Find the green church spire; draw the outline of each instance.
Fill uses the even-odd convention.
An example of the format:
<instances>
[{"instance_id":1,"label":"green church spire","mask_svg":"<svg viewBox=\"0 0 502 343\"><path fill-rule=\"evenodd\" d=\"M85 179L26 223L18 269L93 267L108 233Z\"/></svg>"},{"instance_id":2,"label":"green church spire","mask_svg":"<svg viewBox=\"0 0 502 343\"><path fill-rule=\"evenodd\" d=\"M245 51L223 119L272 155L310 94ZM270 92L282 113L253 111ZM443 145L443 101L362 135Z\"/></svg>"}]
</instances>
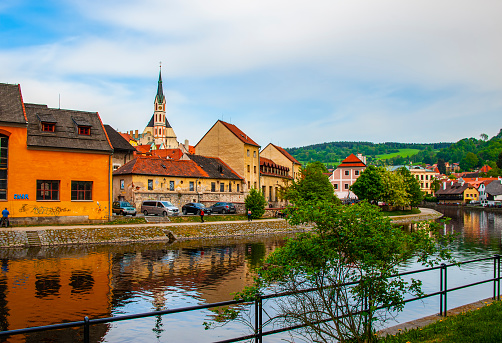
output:
<instances>
[{"instance_id":1,"label":"green church spire","mask_svg":"<svg viewBox=\"0 0 502 343\"><path fill-rule=\"evenodd\" d=\"M161 69L161 65L160 67L159 73L158 88L156 97L156 101L160 104L162 104L164 100L164 96L162 84Z\"/></svg>"}]
</instances>

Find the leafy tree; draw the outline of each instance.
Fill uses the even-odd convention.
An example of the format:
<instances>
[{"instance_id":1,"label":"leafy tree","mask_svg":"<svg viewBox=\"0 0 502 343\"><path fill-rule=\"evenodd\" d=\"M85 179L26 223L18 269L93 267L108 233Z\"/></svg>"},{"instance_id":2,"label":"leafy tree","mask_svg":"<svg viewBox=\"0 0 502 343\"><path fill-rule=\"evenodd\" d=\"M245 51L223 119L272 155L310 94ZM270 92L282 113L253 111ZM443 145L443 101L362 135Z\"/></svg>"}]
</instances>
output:
<instances>
[{"instance_id":1,"label":"leafy tree","mask_svg":"<svg viewBox=\"0 0 502 343\"><path fill-rule=\"evenodd\" d=\"M446 165L444 159L440 158L437 163L437 167L440 173L444 175L445 173L446 175Z\"/></svg>"},{"instance_id":2,"label":"leafy tree","mask_svg":"<svg viewBox=\"0 0 502 343\"><path fill-rule=\"evenodd\" d=\"M498 168L502 169L502 152L500 152L497 159L496 164ZM501 131L502 133L502 130Z\"/></svg>"},{"instance_id":3,"label":"leafy tree","mask_svg":"<svg viewBox=\"0 0 502 343\"><path fill-rule=\"evenodd\" d=\"M370 165L365 169L357 179L355 183L349 189L361 200L366 200L372 203L376 203L381 199L383 186L381 175L384 169L382 167L378 167Z\"/></svg>"},{"instance_id":4,"label":"leafy tree","mask_svg":"<svg viewBox=\"0 0 502 343\"><path fill-rule=\"evenodd\" d=\"M264 215L265 211L265 207L267 203L262 193L258 191L254 188L251 188L249 193L245 199L245 205L246 211L251 210L251 218L255 219L260 218Z\"/></svg>"},{"instance_id":5,"label":"leafy tree","mask_svg":"<svg viewBox=\"0 0 502 343\"><path fill-rule=\"evenodd\" d=\"M294 180L290 186L283 190L283 197L292 203L296 204L301 201L311 201L326 200L332 202L340 202L334 193L333 187L328 178L325 174L327 171L326 167L320 162L313 162L306 165L305 167L300 169L300 176L298 180Z\"/></svg>"},{"instance_id":6,"label":"leafy tree","mask_svg":"<svg viewBox=\"0 0 502 343\"><path fill-rule=\"evenodd\" d=\"M418 180L414 177L408 169L403 167L398 170L398 173L402 175L405 187L406 193L408 194L411 206L414 207L418 206L422 201L424 196L419 184Z\"/></svg>"},{"instance_id":7,"label":"leafy tree","mask_svg":"<svg viewBox=\"0 0 502 343\"><path fill-rule=\"evenodd\" d=\"M430 184L431 186L431 190L432 190L434 194L440 189L441 185L441 183L439 179L435 178L434 177Z\"/></svg>"},{"instance_id":8,"label":"leafy tree","mask_svg":"<svg viewBox=\"0 0 502 343\"><path fill-rule=\"evenodd\" d=\"M284 247L276 249L264 262L263 267L258 269L254 285L245 289L238 297L249 301L273 288L277 292L291 292L291 296L278 298L274 303L267 302L266 306L272 309L273 316L267 322L271 325L298 325L304 327L293 332L305 341L320 342L336 341L345 342L375 342L374 323L385 321L391 311L401 311L405 305L401 302L406 294L417 296L422 294L420 280L406 281L399 277L391 278L401 265L412 258L425 265L431 266L451 257L445 247L451 237L440 236L438 224L433 222L420 224L421 229L408 232L393 225L388 217L383 217L377 207L364 202L349 206L343 206L320 200L315 210L299 207L292 213L288 220L294 225L307 222L315 224L313 231L301 234L287 242ZM244 315L228 309L219 314L218 319L234 320L238 317L242 319ZM341 286L349 282L353 283L352 287ZM387 306L386 310L375 310L381 306ZM308 292L295 293L306 289L314 289Z\"/></svg>"},{"instance_id":9,"label":"leafy tree","mask_svg":"<svg viewBox=\"0 0 502 343\"><path fill-rule=\"evenodd\" d=\"M464 171L468 171L472 170L477 166L479 162L479 158L474 153L470 152L468 152L464 158L460 161L460 166Z\"/></svg>"},{"instance_id":10,"label":"leafy tree","mask_svg":"<svg viewBox=\"0 0 502 343\"><path fill-rule=\"evenodd\" d=\"M385 169L381 171L382 191L380 200L384 201L386 203L391 205L404 207L409 205L411 201L409 196L406 190L404 178L402 174L398 172L396 173L389 171Z\"/></svg>"},{"instance_id":11,"label":"leafy tree","mask_svg":"<svg viewBox=\"0 0 502 343\"><path fill-rule=\"evenodd\" d=\"M486 133L482 133L481 135L480 133L480 137L483 141L487 141L488 139L488 135Z\"/></svg>"}]
</instances>

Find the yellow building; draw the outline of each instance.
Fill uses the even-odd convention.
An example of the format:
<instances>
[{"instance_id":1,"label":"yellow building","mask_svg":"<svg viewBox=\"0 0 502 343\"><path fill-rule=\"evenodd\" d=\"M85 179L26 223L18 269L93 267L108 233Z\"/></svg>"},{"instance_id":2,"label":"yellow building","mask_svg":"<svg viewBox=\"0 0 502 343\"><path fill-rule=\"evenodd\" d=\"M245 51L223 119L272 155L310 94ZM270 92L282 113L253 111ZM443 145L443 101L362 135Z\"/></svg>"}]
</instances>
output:
<instances>
[{"instance_id":1,"label":"yellow building","mask_svg":"<svg viewBox=\"0 0 502 343\"><path fill-rule=\"evenodd\" d=\"M292 179L290 175L290 168L276 164L274 161L260 156L260 180L261 190L270 207L276 208L285 206L287 202L280 197L280 190L287 186Z\"/></svg>"},{"instance_id":2,"label":"yellow building","mask_svg":"<svg viewBox=\"0 0 502 343\"><path fill-rule=\"evenodd\" d=\"M300 174L301 163L298 161L285 150L283 148L273 144L269 143L260 153L260 157L266 158L281 166L287 167L289 169L288 174L292 179L297 179Z\"/></svg>"},{"instance_id":3,"label":"yellow building","mask_svg":"<svg viewBox=\"0 0 502 343\"><path fill-rule=\"evenodd\" d=\"M0 84L0 198L1 206L9 210L12 223L63 222L82 222L90 220L108 220L111 214L110 203L111 194L112 148L98 113L69 110L53 109L44 105L24 104L19 85Z\"/></svg>"},{"instance_id":4,"label":"yellow building","mask_svg":"<svg viewBox=\"0 0 502 343\"><path fill-rule=\"evenodd\" d=\"M243 190L246 194L251 187L259 190L259 170L260 166L259 157L259 152L260 146L247 135L234 125L218 120L195 146L195 150L197 155L212 157L217 157L224 162L240 176L244 179L245 188Z\"/></svg>"},{"instance_id":5,"label":"yellow building","mask_svg":"<svg viewBox=\"0 0 502 343\"><path fill-rule=\"evenodd\" d=\"M210 206L219 201L233 202L237 205L242 204L244 199L242 178L220 159L194 155L186 155L188 159L180 160L175 160L157 157L140 156L127 163L113 173L113 199L118 200L127 200L139 210L144 200L168 200L180 209L185 204L189 202L198 202Z\"/></svg>"}]
</instances>

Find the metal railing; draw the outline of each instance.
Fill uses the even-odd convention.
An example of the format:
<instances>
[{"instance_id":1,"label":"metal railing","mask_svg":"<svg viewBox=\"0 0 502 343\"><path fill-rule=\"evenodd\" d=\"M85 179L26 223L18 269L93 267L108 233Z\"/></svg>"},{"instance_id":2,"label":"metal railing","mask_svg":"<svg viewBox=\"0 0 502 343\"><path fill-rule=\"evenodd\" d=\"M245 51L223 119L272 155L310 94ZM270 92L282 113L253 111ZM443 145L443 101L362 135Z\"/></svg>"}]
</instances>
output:
<instances>
[{"instance_id":1,"label":"metal railing","mask_svg":"<svg viewBox=\"0 0 502 343\"><path fill-rule=\"evenodd\" d=\"M434 270L440 270L440 280L439 291L421 296L404 300L403 303L406 303L439 295L439 316L447 316L447 295L450 292L491 282L493 282L493 299L500 300L501 260L500 255L495 255L492 257L483 258L461 262L453 264L441 264L440 266L405 272L391 276L391 278L401 276L412 275ZM136 314L126 315L104 318L90 319L86 317L81 321L26 328L0 332L0 338L23 334L27 334L52 330L80 327L83 327L83 343L90 343L90 338L91 326L95 325L149 317L187 312L250 303L243 300L231 300L227 301L195 306ZM295 325L267 331L263 331L263 300L282 297L294 294L310 292L316 289L307 289L296 292L287 292L258 296L254 301L254 332L248 335L224 340L217 341L217 343L227 343L253 339L257 342L262 342L263 337L297 329L301 329L305 325ZM483 280L447 289L447 273L448 267L479 262L493 260L493 278ZM358 283L356 282L341 284L340 286L352 286ZM318 322L318 324L334 320L333 318ZM376 309L382 309L387 306L382 306ZM364 308L360 313L365 312Z\"/></svg>"}]
</instances>

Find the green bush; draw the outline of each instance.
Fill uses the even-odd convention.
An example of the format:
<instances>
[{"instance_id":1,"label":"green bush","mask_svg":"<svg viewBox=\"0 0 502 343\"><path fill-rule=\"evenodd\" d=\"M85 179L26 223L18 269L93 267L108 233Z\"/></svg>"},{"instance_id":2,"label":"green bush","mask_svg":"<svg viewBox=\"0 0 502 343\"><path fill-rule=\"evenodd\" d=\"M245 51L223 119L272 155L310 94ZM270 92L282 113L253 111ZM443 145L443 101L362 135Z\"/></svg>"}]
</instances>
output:
<instances>
[{"instance_id":1,"label":"green bush","mask_svg":"<svg viewBox=\"0 0 502 343\"><path fill-rule=\"evenodd\" d=\"M251 218L256 219L260 218L264 215L265 211L265 207L267 203L262 193L253 188L252 187L248 195L245 199L245 203L246 211L251 210Z\"/></svg>"}]
</instances>

